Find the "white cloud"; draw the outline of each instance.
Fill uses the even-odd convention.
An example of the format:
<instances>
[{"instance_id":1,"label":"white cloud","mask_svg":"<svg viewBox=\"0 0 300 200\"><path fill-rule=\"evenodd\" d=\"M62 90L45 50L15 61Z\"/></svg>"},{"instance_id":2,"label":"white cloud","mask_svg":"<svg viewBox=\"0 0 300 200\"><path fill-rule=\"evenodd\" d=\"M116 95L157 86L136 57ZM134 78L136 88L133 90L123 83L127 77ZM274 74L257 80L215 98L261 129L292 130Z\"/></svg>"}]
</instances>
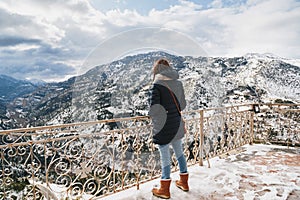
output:
<instances>
[{"instance_id":1,"label":"white cloud","mask_svg":"<svg viewBox=\"0 0 300 200\"><path fill-rule=\"evenodd\" d=\"M182 0L163 9L154 8L147 13L139 13L133 6L125 9L115 9L104 12L94 9L88 0L68 0L64 1L58 0L29 0L19 1L5 0L0 2L0 16L2 20L0 24L1 31L0 36L0 53L7 49L12 54L7 58L7 52L0 54L1 63L13 66L13 50L24 51L24 53L18 53L19 56L27 56L30 49L35 53L35 57L29 58L23 60L33 59L44 59L51 65L58 61L74 68L74 63L79 63L99 44L119 33L137 28L154 27L159 27L177 31L197 41L200 46L211 56L240 55L250 52L263 53L267 52L276 54L283 57L292 58L300 58L300 26L299 22L300 16L300 2L295 0L253 0L227 1L215 0L206 8L202 5L190 1ZM71 74L70 69L63 71L69 74L61 74L62 77ZM125 40L118 45L129 45ZM175 45L185 47L180 41ZM155 38L147 37L142 39L149 40ZM160 40L168 40L168 35ZM143 42L140 42L141 48L143 48ZM29 63L36 63L33 60Z\"/></svg>"},{"instance_id":2,"label":"white cloud","mask_svg":"<svg viewBox=\"0 0 300 200\"><path fill-rule=\"evenodd\" d=\"M204 49L212 55L224 56L225 55L242 55L249 52L267 53L273 53L285 57L296 58L300 57L299 49L300 45L300 25L298 21L300 18L300 3L292 0L280 0L248 1L247 4L235 4L226 8L222 1L217 0L212 3L213 7L209 9L205 10L194 7L184 7L184 5L178 5L167 10L161 11L153 11L150 13L151 19L156 19L155 22L167 27L183 32L197 39Z\"/></svg>"},{"instance_id":3,"label":"white cloud","mask_svg":"<svg viewBox=\"0 0 300 200\"><path fill-rule=\"evenodd\" d=\"M106 20L110 23L116 26L125 27L125 26L129 27L131 26L135 26L141 23L143 23L144 19L144 17L134 10L124 10L123 12L118 9L114 9L116 10L112 10L105 13L105 20Z\"/></svg>"},{"instance_id":4,"label":"white cloud","mask_svg":"<svg viewBox=\"0 0 300 200\"><path fill-rule=\"evenodd\" d=\"M299 33L300 29L300 25L297 20L300 19L300 3L295 1L269 0L267 1L250 3L246 6L240 8L230 15L224 16L220 21L227 27L227 31L231 34L226 39L230 47L227 51L227 54L241 54L249 52L266 53L273 53L285 57L300 58L300 53L294 50L300 47L300 37Z\"/></svg>"},{"instance_id":5,"label":"white cloud","mask_svg":"<svg viewBox=\"0 0 300 200\"><path fill-rule=\"evenodd\" d=\"M214 0L211 4L210 3L211 7L215 8L219 8L223 7L223 3L222 0Z\"/></svg>"},{"instance_id":6,"label":"white cloud","mask_svg":"<svg viewBox=\"0 0 300 200\"><path fill-rule=\"evenodd\" d=\"M300 19L300 3L292 0L285 1L281 0L248 1L246 4L241 2L234 2L231 6L227 6L221 1L217 0L212 2L211 8L204 10L195 6L177 5L168 9L161 11L152 10L149 14L149 20L156 24L183 32L198 40L200 45L212 56L223 56L242 55L249 52L266 53L273 53L283 57L296 58L300 57L299 49L300 45L300 25L297 20Z\"/></svg>"},{"instance_id":7,"label":"white cloud","mask_svg":"<svg viewBox=\"0 0 300 200\"><path fill-rule=\"evenodd\" d=\"M92 32L96 35L100 33L105 28L101 27L104 15L92 8L88 2L84 0L53 1L25 0L26 1L21 1L17 4L13 1L5 1L0 3L0 7L4 8L10 14L19 17L15 17L17 21L23 21L22 18L28 18L28 22L21 25L21 26L12 28L14 29L10 34L14 34L21 33L28 37L42 38L46 42L53 45L59 43L61 39L68 40L67 35L73 35L68 32L76 31L79 37ZM7 29L12 29L11 24ZM10 18L9 14L7 18Z\"/></svg>"},{"instance_id":8,"label":"white cloud","mask_svg":"<svg viewBox=\"0 0 300 200\"><path fill-rule=\"evenodd\" d=\"M21 1L17 4L13 1L0 1L0 18L7 19L0 22L1 33L0 34L0 51L1 69L7 69L0 72L19 78L30 78L34 73L29 68L39 65L46 67L58 66L57 61L64 60L63 64L59 64L63 69L52 74L57 74L57 80L60 80L67 76L76 74L73 60L77 59L77 63L81 62L91 49L105 37L105 27L103 27L101 19L104 15L92 8L86 0L51 1L25 0L27 1ZM17 73L23 67L24 63L17 60L27 61L25 63L28 73ZM39 78L46 80L50 77L46 73L41 73ZM13 50L22 51L14 54ZM38 60L44 59L43 65ZM54 70L59 68L53 67ZM51 80L55 79L51 76ZM27 53L30 52L35 55Z\"/></svg>"}]
</instances>

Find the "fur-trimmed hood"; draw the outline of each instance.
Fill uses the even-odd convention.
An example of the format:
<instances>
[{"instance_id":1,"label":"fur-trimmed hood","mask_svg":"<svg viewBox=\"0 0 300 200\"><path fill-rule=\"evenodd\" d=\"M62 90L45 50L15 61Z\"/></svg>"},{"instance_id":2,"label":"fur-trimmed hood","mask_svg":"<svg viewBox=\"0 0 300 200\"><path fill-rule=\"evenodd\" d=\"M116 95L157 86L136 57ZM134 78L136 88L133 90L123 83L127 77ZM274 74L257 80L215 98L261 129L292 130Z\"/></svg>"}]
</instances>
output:
<instances>
[{"instance_id":1,"label":"fur-trimmed hood","mask_svg":"<svg viewBox=\"0 0 300 200\"><path fill-rule=\"evenodd\" d=\"M179 79L179 75L177 71L173 69L169 69L167 70L161 71L160 73L156 74L154 79L154 83L158 82L160 80L175 80Z\"/></svg>"}]
</instances>

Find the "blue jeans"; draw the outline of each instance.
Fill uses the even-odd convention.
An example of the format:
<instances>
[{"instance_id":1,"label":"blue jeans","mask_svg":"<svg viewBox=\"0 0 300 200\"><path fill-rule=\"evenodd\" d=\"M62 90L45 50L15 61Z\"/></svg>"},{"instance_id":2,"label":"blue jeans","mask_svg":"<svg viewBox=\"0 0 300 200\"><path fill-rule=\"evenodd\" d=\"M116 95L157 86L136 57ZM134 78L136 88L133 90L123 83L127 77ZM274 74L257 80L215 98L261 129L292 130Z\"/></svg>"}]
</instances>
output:
<instances>
[{"instance_id":1,"label":"blue jeans","mask_svg":"<svg viewBox=\"0 0 300 200\"><path fill-rule=\"evenodd\" d=\"M187 165L185 157L183 153L182 142L180 138L179 140L171 141L171 143L163 145L159 145L160 158L161 162L162 175L161 179L170 179L171 165L170 145L171 144L177 160L179 165L180 173L187 173Z\"/></svg>"}]
</instances>

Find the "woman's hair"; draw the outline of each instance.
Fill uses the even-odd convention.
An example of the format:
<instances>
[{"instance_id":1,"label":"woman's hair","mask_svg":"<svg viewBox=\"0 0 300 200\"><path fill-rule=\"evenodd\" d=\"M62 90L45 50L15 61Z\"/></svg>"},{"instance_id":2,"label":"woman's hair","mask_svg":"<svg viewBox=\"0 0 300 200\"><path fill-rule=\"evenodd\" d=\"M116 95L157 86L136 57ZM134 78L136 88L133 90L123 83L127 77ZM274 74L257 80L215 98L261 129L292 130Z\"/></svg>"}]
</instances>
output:
<instances>
[{"instance_id":1,"label":"woman's hair","mask_svg":"<svg viewBox=\"0 0 300 200\"><path fill-rule=\"evenodd\" d=\"M163 58L162 58L158 60L154 63L154 64L152 72L153 72L153 80L155 79L155 75L167 69L170 69L171 67L168 60L167 60Z\"/></svg>"}]
</instances>

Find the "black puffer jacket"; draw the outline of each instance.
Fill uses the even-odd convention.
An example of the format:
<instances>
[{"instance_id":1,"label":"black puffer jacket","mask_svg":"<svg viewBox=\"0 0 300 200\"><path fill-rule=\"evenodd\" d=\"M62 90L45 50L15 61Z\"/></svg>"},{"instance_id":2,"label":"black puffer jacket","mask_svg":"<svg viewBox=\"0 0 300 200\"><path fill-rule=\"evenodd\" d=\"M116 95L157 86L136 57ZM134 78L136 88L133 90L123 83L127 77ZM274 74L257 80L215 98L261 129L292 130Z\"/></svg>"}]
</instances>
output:
<instances>
[{"instance_id":1,"label":"black puffer jacket","mask_svg":"<svg viewBox=\"0 0 300 200\"><path fill-rule=\"evenodd\" d=\"M153 143L162 145L170 143L174 139L181 139L184 135L184 126L182 120L181 114L179 113L173 98L170 92L170 90L173 94L181 112L186 106L186 102L182 83L178 80L179 76L175 70L169 69L157 74L151 91L150 108L149 114L152 119L153 125Z\"/></svg>"}]
</instances>

